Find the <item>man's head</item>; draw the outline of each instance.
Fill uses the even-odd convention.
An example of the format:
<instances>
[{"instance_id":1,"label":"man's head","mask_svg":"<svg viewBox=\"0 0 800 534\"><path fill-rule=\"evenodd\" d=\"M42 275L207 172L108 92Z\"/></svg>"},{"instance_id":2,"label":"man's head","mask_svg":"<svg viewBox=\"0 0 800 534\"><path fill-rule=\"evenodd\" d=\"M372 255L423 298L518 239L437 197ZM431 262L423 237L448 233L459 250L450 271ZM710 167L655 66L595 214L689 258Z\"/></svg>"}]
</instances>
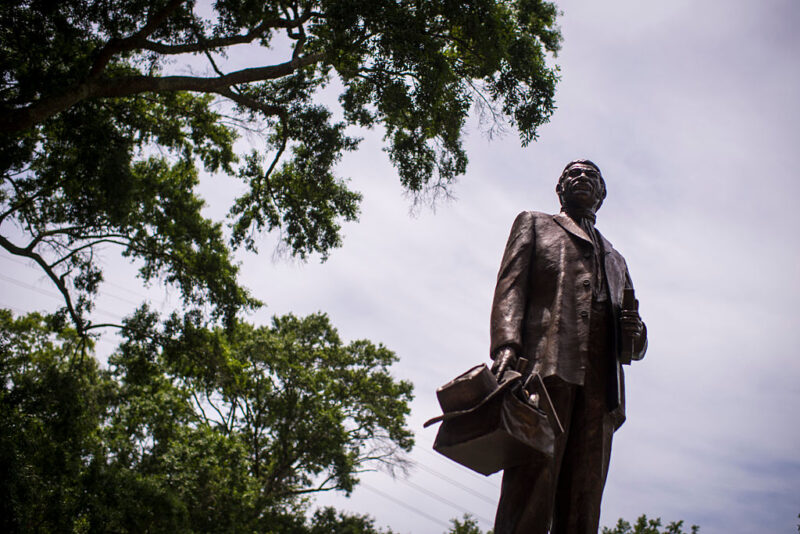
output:
<instances>
[{"instance_id":1,"label":"man's head","mask_svg":"<svg viewBox=\"0 0 800 534\"><path fill-rule=\"evenodd\" d=\"M562 207L569 209L588 210L594 213L600 208L606 195L606 186L599 167L591 161L586 159L571 161L564 169L560 177L556 188Z\"/></svg>"}]
</instances>

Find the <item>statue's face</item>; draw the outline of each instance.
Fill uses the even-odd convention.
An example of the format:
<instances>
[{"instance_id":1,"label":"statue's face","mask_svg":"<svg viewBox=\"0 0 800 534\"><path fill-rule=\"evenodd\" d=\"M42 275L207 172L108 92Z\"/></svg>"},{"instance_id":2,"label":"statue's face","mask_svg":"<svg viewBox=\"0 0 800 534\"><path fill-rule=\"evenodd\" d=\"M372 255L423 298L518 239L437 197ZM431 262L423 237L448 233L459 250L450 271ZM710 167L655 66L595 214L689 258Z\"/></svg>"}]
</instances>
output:
<instances>
[{"instance_id":1,"label":"statue's face","mask_svg":"<svg viewBox=\"0 0 800 534\"><path fill-rule=\"evenodd\" d=\"M565 177L559 183L556 189L564 205L567 206L585 209L596 209L602 201L603 195L603 189L602 180L599 172L593 167L589 165L579 163L570 167L567 172Z\"/></svg>"}]
</instances>

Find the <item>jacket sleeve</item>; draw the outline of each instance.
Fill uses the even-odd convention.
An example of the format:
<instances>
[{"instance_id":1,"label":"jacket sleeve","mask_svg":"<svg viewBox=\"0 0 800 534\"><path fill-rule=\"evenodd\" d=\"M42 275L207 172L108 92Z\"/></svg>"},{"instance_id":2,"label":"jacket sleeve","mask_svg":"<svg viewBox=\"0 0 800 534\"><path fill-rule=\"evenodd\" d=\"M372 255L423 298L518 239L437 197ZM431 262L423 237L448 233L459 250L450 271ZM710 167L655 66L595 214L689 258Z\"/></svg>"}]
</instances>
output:
<instances>
[{"instance_id":1,"label":"jacket sleeve","mask_svg":"<svg viewBox=\"0 0 800 534\"><path fill-rule=\"evenodd\" d=\"M634 342L632 360L638 361L644 358L648 346L647 335L647 329L646 324L642 321L643 329L641 336ZM633 286L630 274L626 265L626 280L625 285L626 289L633 289ZM637 309L638 307L638 300L637 302Z\"/></svg>"},{"instance_id":2,"label":"jacket sleeve","mask_svg":"<svg viewBox=\"0 0 800 534\"><path fill-rule=\"evenodd\" d=\"M534 225L535 218L532 212L523 212L517 216L512 227L499 270L492 306L490 325L490 356L493 357L499 348L510 346L518 355L522 348L522 329L526 307L529 278L529 269L535 244Z\"/></svg>"}]
</instances>

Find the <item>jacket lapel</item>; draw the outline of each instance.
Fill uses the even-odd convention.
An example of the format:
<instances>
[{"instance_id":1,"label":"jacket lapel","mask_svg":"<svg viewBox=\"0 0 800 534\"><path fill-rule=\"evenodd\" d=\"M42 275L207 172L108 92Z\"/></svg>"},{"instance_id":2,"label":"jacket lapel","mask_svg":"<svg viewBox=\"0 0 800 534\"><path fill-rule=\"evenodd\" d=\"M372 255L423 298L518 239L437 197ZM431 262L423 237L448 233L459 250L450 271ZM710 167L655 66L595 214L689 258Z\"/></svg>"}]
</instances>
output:
<instances>
[{"instance_id":1,"label":"jacket lapel","mask_svg":"<svg viewBox=\"0 0 800 534\"><path fill-rule=\"evenodd\" d=\"M593 246L592 240L580 226L568 216L562 213L560 213L553 216L554 221L568 232L585 241Z\"/></svg>"},{"instance_id":2,"label":"jacket lapel","mask_svg":"<svg viewBox=\"0 0 800 534\"><path fill-rule=\"evenodd\" d=\"M606 255L610 254L613 249L613 247L611 243L595 228L595 232L599 237L603 245L604 254Z\"/></svg>"},{"instance_id":3,"label":"jacket lapel","mask_svg":"<svg viewBox=\"0 0 800 534\"><path fill-rule=\"evenodd\" d=\"M625 281L625 277L624 264L619 264L618 253L616 256L611 254L614 250L612 244L597 230L597 234L602 242L604 251L604 268L607 286L609 291L612 303L617 310L621 305L620 300Z\"/></svg>"}]
</instances>

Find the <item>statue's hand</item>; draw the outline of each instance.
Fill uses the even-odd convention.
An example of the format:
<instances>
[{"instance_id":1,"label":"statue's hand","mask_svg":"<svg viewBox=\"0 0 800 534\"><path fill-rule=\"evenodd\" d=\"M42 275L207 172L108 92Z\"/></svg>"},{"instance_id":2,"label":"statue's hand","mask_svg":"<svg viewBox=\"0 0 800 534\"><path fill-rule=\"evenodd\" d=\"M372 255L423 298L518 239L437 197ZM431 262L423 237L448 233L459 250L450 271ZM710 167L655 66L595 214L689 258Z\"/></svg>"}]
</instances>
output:
<instances>
[{"instance_id":1,"label":"statue's hand","mask_svg":"<svg viewBox=\"0 0 800 534\"><path fill-rule=\"evenodd\" d=\"M506 370L515 368L517 358L514 350L510 347L504 347L499 349L494 356L494 361L491 369L498 381L501 380Z\"/></svg>"},{"instance_id":2,"label":"statue's hand","mask_svg":"<svg viewBox=\"0 0 800 534\"><path fill-rule=\"evenodd\" d=\"M623 334L636 339L640 338L643 332L643 323L637 310L622 310L620 322Z\"/></svg>"}]
</instances>

